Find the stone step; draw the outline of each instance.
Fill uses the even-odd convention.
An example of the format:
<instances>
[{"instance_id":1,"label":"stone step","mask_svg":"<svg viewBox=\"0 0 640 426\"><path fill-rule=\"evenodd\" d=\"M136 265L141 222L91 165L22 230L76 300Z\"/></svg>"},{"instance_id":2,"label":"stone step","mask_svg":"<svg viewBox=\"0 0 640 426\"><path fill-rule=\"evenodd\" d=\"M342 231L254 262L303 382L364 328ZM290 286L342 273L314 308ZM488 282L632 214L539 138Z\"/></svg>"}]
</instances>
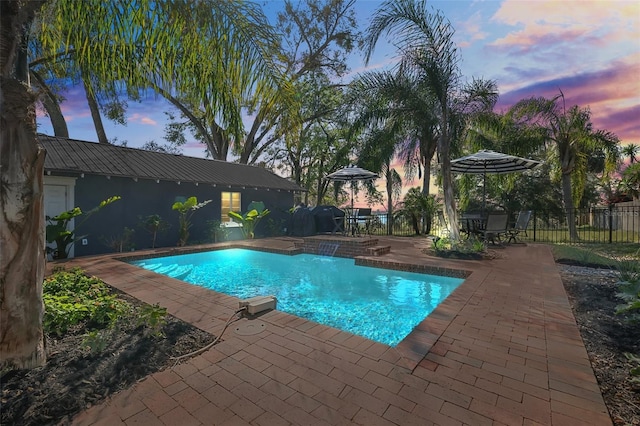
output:
<instances>
[{"instance_id":1,"label":"stone step","mask_svg":"<svg viewBox=\"0 0 640 426\"><path fill-rule=\"evenodd\" d=\"M366 251L367 251L368 255L373 256L379 256L387 254L391 252L391 246L375 246L371 247L367 247Z\"/></svg>"}]
</instances>

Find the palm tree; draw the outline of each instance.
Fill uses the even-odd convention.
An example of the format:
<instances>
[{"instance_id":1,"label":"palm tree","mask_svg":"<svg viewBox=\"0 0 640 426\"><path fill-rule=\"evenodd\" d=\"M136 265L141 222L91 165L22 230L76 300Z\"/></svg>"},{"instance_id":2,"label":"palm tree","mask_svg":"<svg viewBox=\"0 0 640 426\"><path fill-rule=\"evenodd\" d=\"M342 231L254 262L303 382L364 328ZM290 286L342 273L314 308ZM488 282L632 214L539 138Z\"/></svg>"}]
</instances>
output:
<instances>
[{"instance_id":1,"label":"palm tree","mask_svg":"<svg viewBox=\"0 0 640 426\"><path fill-rule=\"evenodd\" d=\"M551 143L555 149L551 151L553 164L557 164L561 177L563 201L569 228L570 240L578 240L574 206L578 205L582 196L586 180L590 157L599 151L604 153L604 167L602 171L606 174L615 170L619 157L619 139L612 133L601 130L594 130L591 122L589 109L581 108L576 105L566 109L564 96L562 92L552 99L540 98L531 98L520 101L511 108L509 113L540 130L543 135L542 143Z\"/></svg>"},{"instance_id":2,"label":"palm tree","mask_svg":"<svg viewBox=\"0 0 640 426\"><path fill-rule=\"evenodd\" d=\"M392 166L392 162L395 155L397 144L395 140L398 131L391 126L392 122L386 122L387 127L374 128L370 128L363 132L362 137L364 141L361 146L358 155L358 165L368 170L374 171L384 178L387 201L387 231L390 236L393 230L393 223L394 201L398 199L401 193L402 187L402 180L400 176ZM373 184L370 189L373 190Z\"/></svg>"},{"instance_id":3,"label":"palm tree","mask_svg":"<svg viewBox=\"0 0 640 426\"><path fill-rule=\"evenodd\" d=\"M635 163L628 166L622 173L622 180L620 183L621 188L629 195L634 198L640 197L640 163Z\"/></svg>"},{"instance_id":4,"label":"palm tree","mask_svg":"<svg viewBox=\"0 0 640 426\"><path fill-rule=\"evenodd\" d=\"M632 144L628 144L624 146L623 146L621 150L622 155L629 158L630 159L630 163L632 164L637 162L636 155L640 154L640 145Z\"/></svg>"},{"instance_id":5,"label":"palm tree","mask_svg":"<svg viewBox=\"0 0 640 426\"><path fill-rule=\"evenodd\" d=\"M158 87L194 98L208 91L208 112L223 117L232 130L241 128L242 118L236 104L249 88L257 93L269 93L279 79L269 55L272 43L269 27L257 6L237 0L218 1L204 0L177 7L175 2L162 0L115 0L107 2L79 2L75 0L52 1L0 1L0 168L1 172L0 203L2 211L0 218L0 295L0 359L21 368L35 367L46 362L43 344L42 319L43 312L42 287L45 263L44 250L43 178L45 152L37 143L34 98L29 88L26 49L30 28L39 13L48 14L52 19L38 20L43 24L37 33L43 44L44 58L76 48L75 64L81 69L90 69L97 85L96 91L116 80L133 90L149 87L150 81Z\"/></svg>"},{"instance_id":6,"label":"palm tree","mask_svg":"<svg viewBox=\"0 0 640 426\"><path fill-rule=\"evenodd\" d=\"M460 238L451 170L451 147L455 138L461 136L462 115L458 114L461 110L457 108L456 102L460 94L459 53L453 41L454 30L449 21L439 12L431 13L427 8L426 1L412 0L385 1L376 11L365 36L365 57L368 62L381 35L385 32L402 51L398 68L407 70L434 97L435 110L439 132L437 150L441 164L442 178L442 186L444 194L444 208L450 227L451 238L456 240Z\"/></svg>"},{"instance_id":7,"label":"palm tree","mask_svg":"<svg viewBox=\"0 0 640 426\"><path fill-rule=\"evenodd\" d=\"M379 123L389 130L394 128L395 135L389 139L395 144L394 153L398 154L404 166L406 179L412 179L417 170L423 176L422 193L429 194L431 172L431 162L436 151L439 134L438 120L435 111L435 99L428 87L424 87L416 76L408 75L401 68L395 72L371 72L363 74L351 83L350 103L359 107L354 127L358 128Z\"/></svg>"}]
</instances>

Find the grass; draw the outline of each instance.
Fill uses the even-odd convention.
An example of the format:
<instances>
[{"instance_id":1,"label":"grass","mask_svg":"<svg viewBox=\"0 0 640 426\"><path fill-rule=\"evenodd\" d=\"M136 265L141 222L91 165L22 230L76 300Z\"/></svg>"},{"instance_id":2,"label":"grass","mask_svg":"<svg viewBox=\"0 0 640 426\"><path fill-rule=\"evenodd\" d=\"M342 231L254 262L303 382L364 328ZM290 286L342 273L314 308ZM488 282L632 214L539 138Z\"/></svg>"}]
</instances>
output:
<instances>
[{"instance_id":1,"label":"grass","mask_svg":"<svg viewBox=\"0 0 640 426\"><path fill-rule=\"evenodd\" d=\"M567 229L537 229L535 233L535 238L537 242L569 242L569 233ZM580 241L594 243L609 243L610 234L608 230L588 228L579 228L578 233ZM639 241L639 236L637 232L636 233L629 231L616 230L611 233L611 241L615 243L630 243ZM525 240L533 241L533 230L529 228L527 237L521 236Z\"/></svg>"},{"instance_id":2,"label":"grass","mask_svg":"<svg viewBox=\"0 0 640 426\"><path fill-rule=\"evenodd\" d=\"M572 260L577 262L605 266L616 266L620 260L636 260L640 261L640 245L636 244L605 244L592 243L588 244L575 244L571 245L559 244L555 244L553 247L554 258L561 259Z\"/></svg>"}]
</instances>

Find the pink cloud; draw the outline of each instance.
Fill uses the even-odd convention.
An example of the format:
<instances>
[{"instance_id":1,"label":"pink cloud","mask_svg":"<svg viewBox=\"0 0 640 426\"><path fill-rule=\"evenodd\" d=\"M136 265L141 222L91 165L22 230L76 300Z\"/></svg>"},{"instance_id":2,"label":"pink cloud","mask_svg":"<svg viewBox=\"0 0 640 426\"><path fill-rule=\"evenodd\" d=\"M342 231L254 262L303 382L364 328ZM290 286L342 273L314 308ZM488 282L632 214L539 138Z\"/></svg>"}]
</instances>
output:
<instances>
[{"instance_id":1,"label":"pink cloud","mask_svg":"<svg viewBox=\"0 0 640 426\"><path fill-rule=\"evenodd\" d=\"M460 32L455 33L460 35L461 40L457 43L460 48L465 48L471 46L474 41L482 40L486 39L488 35L487 32L483 31L484 25L483 19L480 13L476 12L470 18L456 26L460 28Z\"/></svg>"},{"instance_id":2,"label":"pink cloud","mask_svg":"<svg viewBox=\"0 0 640 426\"><path fill-rule=\"evenodd\" d=\"M137 113L135 113L127 117L127 121L133 123L137 123L154 126L158 124L157 121L145 115Z\"/></svg>"},{"instance_id":3,"label":"pink cloud","mask_svg":"<svg viewBox=\"0 0 640 426\"><path fill-rule=\"evenodd\" d=\"M540 67L547 70L548 76L563 70L594 65L598 66L604 62L618 57L638 48L637 40L640 36L640 3L624 1L592 1L587 4L580 1L529 1L505 0L491 20L511 31L486 46L488 52L501 53L518 58L518 67Z\"/></svg>"}]
</instances>

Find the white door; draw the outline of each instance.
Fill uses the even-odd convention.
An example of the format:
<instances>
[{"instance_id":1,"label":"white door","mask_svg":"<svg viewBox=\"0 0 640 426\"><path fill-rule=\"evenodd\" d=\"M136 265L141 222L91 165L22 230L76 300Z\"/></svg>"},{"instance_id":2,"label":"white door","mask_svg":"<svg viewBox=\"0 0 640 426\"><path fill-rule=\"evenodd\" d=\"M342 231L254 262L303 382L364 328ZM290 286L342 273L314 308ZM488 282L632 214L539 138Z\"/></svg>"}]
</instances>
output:
<instances>
[{"instance_id":1,"label":"white door","mask_svg":"<svg viewBox=\"0 0 640 426\"><path fill-rule=\"evenodd\" d=\"M44 211L45 217L53 217L59 214L72 209L74 201L74 194L75 178L51 177L45 176L44 189ZM74 252L72 246L69 252L69 258L73 257ZM73 229L74 225L73 220L69 224L68 229ZM45 242L47 247L54 247L54 244L49 244ZM49 223L45 219L45 225Z\"/></svg>"},{"instance_id":2,"label":"white door","mask_svg":"<svg viewBox=\"0 0 640 426\"><path fill-rule=\"evenodd\" d=\"M46 185L44 193L45 213L45 216L53 217L63 212L67 211L67 187L60 185Z\"/></svg>"}]
</instances>

